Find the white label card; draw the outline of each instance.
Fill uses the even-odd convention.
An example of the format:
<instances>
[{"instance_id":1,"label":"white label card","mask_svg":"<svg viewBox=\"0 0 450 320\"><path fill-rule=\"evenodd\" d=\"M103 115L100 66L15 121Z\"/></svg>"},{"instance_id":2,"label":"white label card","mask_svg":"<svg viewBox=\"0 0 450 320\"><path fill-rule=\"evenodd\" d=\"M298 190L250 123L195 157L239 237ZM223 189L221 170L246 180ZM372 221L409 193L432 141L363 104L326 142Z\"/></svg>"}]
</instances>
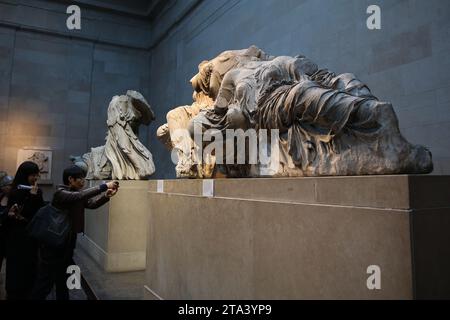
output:
<instances>
[{"instance_id":1,"label":"white label card","mask_svg":"<svg viewBox=\"0 0 450 320\"><path fill-rule=\"evenodd\" d=\"M157 180L157 193L163 193L164 191L164 180Z\"/></svg>"},{"instance_id":2,"label":"white label card","mask_svg":"<svg viewBox=\"0 0 450 320\"><path fill-rule=\"evenodd\" d=\"M214 180L210 179L205 179L207 180L203 180L203 196L208 197L214 197Z\"/></svg>"}]
</instances>

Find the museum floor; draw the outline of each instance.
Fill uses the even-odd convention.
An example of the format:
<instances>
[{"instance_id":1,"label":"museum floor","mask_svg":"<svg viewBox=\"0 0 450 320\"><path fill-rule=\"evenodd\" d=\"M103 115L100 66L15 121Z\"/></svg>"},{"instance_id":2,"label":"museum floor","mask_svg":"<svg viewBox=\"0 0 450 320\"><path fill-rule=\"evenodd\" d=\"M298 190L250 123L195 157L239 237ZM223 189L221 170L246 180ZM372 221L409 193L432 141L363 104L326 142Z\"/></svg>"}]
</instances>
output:
<instances>
[{"instance_id":1,"label":"museum floor","mask_svg":"<svg viewBox=\"0 0 450 320\"><path fill-rule=\"evenodd\" d=\"M74 259L81 269L83 276L87 282L89 287L87 295L83 289L79 290L70 290L70 300L86 300L90 299L107 300L139 300L143 299L144 290L142 284L144 281L145 271L134 272L108 273L102 271L100 267L81 250L76 250ZM0 275L0 300L6 300L6 293L4 289L5 279L5 266L3 266ZM48 300L55 300L55 292L54 291L48 296Z\"/></svg>"},{"instance_id":2,"label":"museum floor","mask_svg":"<svg viewBox=\"0 0 450 320\"><path fill-rule=\"evenodd\" d=\"M80 268L83 276L86 280L96 299L101 300L142 300L144 296L144 290L143 286L145 275L145 271L124 272L112 273L104 272L99 265L92 260L83 250L76 250L74 260Z\"/></svg>"}]
</instances>

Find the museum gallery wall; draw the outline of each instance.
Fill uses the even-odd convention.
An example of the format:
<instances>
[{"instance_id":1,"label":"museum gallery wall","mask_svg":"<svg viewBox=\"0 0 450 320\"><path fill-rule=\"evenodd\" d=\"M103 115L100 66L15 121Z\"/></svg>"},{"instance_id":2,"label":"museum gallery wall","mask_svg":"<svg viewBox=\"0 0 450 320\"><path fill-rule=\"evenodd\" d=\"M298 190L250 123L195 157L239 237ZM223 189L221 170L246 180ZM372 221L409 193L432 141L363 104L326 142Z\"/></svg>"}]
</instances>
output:
<instances>
[{"instance_id":1,"label":"museum gallery wall","mask_svg":"<svg viewBox=\"0 0 450 320\"><path fill-rule=\"evenodd\" d=\"M197 73L199 62L212 59L226 50L248 49L252 44L274 57L304 55L322 69L328 69L336 75L351 73L381 101L389 103L397 116L400 132L409 143L423 146L433 153L434 174L447 174L450 155L448 145L449 127L448 96L450 81L447 56L448 44L445 38L449 23L446 17L446 3L441 1L382 2L382 30L370 30L366 26L368 1L338 3L334 1L324 1L320 7L315 1L236 1L178 1L171 4L171 10L165 11L151 24L128 17L87 9L79 39L51 33L59 28L58 21L66 16L64 8L55 3L42 2L42 10L49 12L45 34L33 32L32 27L43 22L25 18L35 14L29 1L22 1L20 9L3 4L0 30L2 53L1 70L7 80L1 82L0 103L2 111L0 138L0 165L8 171L15 170L20 149L32 147L51 154L53 183L57 183L63 167L70 163L69 157L83 155L92 148L104 145L107 129L108 107L112 97L134 90L142 94L149 103L155 114L155 121L139 130L140 141L151 151L156 168L151 178L176 178L176 170L170 153L157 137L157 130L167 122L166 114L177 106L192 105L192 86L189 80ZM13 10L22 12L22 19L11 20Z\"/></svg>"}]
</instances>

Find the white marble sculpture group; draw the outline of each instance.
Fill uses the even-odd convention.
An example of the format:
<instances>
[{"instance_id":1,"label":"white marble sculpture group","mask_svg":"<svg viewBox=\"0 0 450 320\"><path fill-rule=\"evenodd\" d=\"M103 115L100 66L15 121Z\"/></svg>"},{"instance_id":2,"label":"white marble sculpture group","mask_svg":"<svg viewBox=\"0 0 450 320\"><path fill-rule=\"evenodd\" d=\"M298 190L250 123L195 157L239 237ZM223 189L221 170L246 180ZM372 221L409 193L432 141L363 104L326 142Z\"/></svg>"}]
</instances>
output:
<instances>
[{"instance_id":1,"label":"white marble sculpture group","mask_svg":"<svg viewBox=\"0 0 450 320\"><path fill-rule=\"evenodd\" d=\"M358 175L430 173L433 169L431 153L425 147L411 144L401 135L397 118L392 105L375 97L367 86L350 73L337 75L325 69L321 69L312 61L304 56L270 56L254 45L247 49L226 51L211 60L202 62L199 66L199 72L190 80L194 90L193 104L175 108L167 114L167 122L158 129L157 136L178 158L175 170L178 178L205 178L228 177ZM105 146L95 148L80 158L73 161L87 169L89 179L147 179L155 170L151 154L138 139L137 130L140 124L148 125L154 118L154 114L142 95L134 91L128 91L126 95L114 96L108 110L108 133ZM270 140L257 147L271 150L270 161L277 161L276 166L270 165L274 170L267 170L267 163L230 163L217 158L227 156L227 149L223 154L211 152L198 157L197 149L203 150L210 142L205 138L198 143L194 136L198 132L202 135L211 130L225 136L226 130L276 131L278 135L277 151L273 152Z\"/></svg>"},{"instance_id":2,"label":"white marble sculpture group","mask_svg":"<svg viewBox=\"0 0 450 320\"><path fill-rule=\"evenodd\" d=\"M177 149L179 162L176 167L177 177L214 177L303 176L397 174L430 173L433 168L431 153L425 147L411 144L400 134L397 118L392 105L377 99L365 84L349 73L337 75L325 69L321 69L312 61L304 56L270 56L254 45L247 49L226 51L209 61L202 62L199 66L199 72L191 80L194 91L194 102L192 106L179 107L169 112L166 123L158 131L158 136L168 147ZM267 164L233 164L223 161L203 161L198 162L185 146L189 144L192 150L198 147L193 139L196 127L201 134L212 129L222 133L224 137L227 130L279 130L279 147L276 151L276 162L275 171L267 170ZM177 128L185 128L189 134L172 136ZM270 142L266 145L259 145L260 148L270 148ZM203 147L209 143L202 140ZM212 159L218 155L211 153ZM227 154L226 149L222 156Z\"/></svg>"},{"instance_id":3,"label":"white marble sculpture group","mask_svg":"<svg viewBox=\"0 0 450 320\"><path fill-rule=\"evenodd\" d=\"M152 155L148 149L139 141L138 134L139 125L149 125L155 118L154 114L150 106L142 95L136 91L128 90L126 95L114 96L109 104L108 111L107 124L108 128L105 145L93 148L91 148L91 152L85 154L81 157L72 157L72 161L76 164L84 168L87 173L86 179L98 180L107 179L132 180L148 179L155 171Z\"/></svg>"}]
</instances>

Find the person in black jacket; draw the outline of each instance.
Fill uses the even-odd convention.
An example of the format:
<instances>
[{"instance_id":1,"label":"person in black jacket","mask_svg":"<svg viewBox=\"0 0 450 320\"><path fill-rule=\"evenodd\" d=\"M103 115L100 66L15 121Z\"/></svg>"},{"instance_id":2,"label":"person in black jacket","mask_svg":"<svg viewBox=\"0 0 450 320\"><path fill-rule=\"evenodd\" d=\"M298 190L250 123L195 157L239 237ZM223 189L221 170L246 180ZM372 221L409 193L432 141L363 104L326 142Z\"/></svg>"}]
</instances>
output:
<instances>
[{"instance_id":1,"label":"person in black jacket","mask_svg":"<svg viewBox=\"0 0 450 320\"><path fill-rule=\"evenodd\" d=\"M64 170L63 175L63 179L64 185L58 186L52 201L52 205L56 208L67 212L71 220L72 228L66 244L61 248L53 248L43 244L39 244L39 256L40 254L38 277L31 296L32 300L45 300L55 284L56 288L56 300L69 300L69 294L67 286L67 280L68 276L67 271L68 266L73 265L73 254L76 244L77 234L84 231L84 208L93 209L98 208L109 201L109 199L117 193L120 184L116 181L105 183L98 186L83 190L85 181L85 172L79 167L74 165Z\"/></svg>"},{"instance_id":2,"label":"person in black jacket","mask_svg":"<svg viewBox=\"0 0 450 320\"><path fill-rule=\"evenodd\" d=\"M39 167L33 162L28 161L21 164L18 169L12 184L12 188L8 200L7 211L8 209L8 218L5 222L6 234L6 279L5 284L8 300L28 299L34 284L37 267L37 242L29 236L26 230L27 225L31 220L35 214L44 204L42 193L37 184L39 177Z\"/></svg>"}]
</instances>

